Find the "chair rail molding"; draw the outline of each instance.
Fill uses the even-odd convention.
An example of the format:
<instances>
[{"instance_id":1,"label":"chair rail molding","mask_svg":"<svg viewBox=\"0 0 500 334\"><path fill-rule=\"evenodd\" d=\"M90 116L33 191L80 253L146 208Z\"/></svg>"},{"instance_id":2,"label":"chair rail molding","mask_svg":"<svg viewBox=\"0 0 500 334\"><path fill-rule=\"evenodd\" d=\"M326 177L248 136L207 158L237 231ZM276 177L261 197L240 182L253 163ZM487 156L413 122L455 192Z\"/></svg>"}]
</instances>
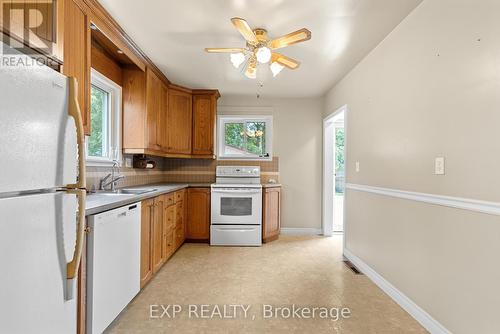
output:
<instances>
[{"instance_id":1,"label":"chair rail molding","mask_svg":"<svg viewBox=\"0 0 500 334\"><path fill-rule=\"evenodd\" d=\"M397 189L378 187L373 186L349 183L346 183L346 189L370 193L409 200L460 209L495 215L500 215L500 202L492 202L466 198L456 197L441 195L425 193L406 191Z\"/></svg>"}]
</instances>

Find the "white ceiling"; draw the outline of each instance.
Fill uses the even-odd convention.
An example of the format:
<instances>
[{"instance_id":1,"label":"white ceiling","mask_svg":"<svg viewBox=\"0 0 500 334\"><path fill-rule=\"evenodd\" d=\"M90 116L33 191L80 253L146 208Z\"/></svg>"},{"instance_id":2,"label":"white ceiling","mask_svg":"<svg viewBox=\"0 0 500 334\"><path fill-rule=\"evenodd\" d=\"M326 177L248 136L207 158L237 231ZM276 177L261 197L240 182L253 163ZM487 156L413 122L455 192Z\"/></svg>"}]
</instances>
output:
<instances>
[{"instance_id":1,"label":"white ceiling","mask_svg":"<svg viewBox=\"0 0 500 334\"><path fill-rule=\"evenodd\" d=\"M218 88L222 94L252 95L258 92L265 97L309 97L322 95L345 75L414 9L423 0L211 0L150 0L146 1L128 0L99 0L122 27L173 83L193 88ZM272 78L267 66L260 65L257 80L249 79L231 65L228 54L208 54L203 51L204 47L245 47L244 40L230 22L230 17L244 17L252 28L259 27L267 29L270 37L277 37L306 26L312 33L312 40L282 49L281 53L301 61L301 66L295 71L284 69L276 78ZM258 82L263 82L263 87L259 87Z\"/></svg>"}]
</instances>

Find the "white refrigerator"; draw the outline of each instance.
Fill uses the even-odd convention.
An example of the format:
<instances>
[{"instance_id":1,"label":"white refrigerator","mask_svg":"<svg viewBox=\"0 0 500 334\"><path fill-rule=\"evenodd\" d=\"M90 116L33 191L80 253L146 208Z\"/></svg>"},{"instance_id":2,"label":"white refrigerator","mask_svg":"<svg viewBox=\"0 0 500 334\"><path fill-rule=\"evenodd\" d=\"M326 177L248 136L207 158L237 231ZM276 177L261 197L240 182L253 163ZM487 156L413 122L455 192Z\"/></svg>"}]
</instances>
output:
<instances>
[{"instance_id":1,"label":"white refrigerator","mask_svg":"<svg viewBox=\"0 0 500 334\"><path fill-rule=\"evenodd\" d=\"M0 44L0 157L0 333L52 333L76 333L77 311L76 276L80 260L85 220L85 165L82 122L76 98L76 81L33 61L29 57L13 53L4 43Z\"/></svg>"}]
</instances>

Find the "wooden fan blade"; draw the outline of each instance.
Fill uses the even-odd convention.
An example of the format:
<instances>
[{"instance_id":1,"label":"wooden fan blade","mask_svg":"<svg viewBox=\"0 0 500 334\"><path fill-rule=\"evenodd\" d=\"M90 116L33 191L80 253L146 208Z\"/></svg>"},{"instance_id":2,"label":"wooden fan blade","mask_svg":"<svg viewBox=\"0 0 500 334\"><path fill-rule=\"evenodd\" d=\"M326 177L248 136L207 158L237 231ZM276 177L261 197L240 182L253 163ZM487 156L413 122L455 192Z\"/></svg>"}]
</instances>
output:
<instances>
[{"instance_id":1,"label":"wooden fan blade","mask_svg":"<svg viewBox=\"0 0 500 334\"><path fill-rule=\"evenodd\" d=\"M300 64L301 63L293 59L278 53L274 52L272 54L271 62L276 62L292 70L298 68Z\"/></svg>"},{"instance_id":2,"label":"wooden fan blade","mask_svg":"<svg viewBox=\"0 0 500 334\"><path fill-rule=\"evenodd\" d=\"M249 59L247 67L244 75L251 79L255 79L256 78L257 62L255 59Z\"/></svg>"},{"instance_id":3,"label":"wooden fan blade","mask_svg":"<svg viewBox=\"0 0 500 334\"><path fill-rule=\"evenodd\" d=\"M270 47L273 49L277 49L285 47L294 44L309 40L311 37L311 33L308 29L304 28L288 34L281 37L275 39L270 42Z\"/></svg>"},{"instance_id":4,"label":"wooden fan blade","mask_svg":"<svg viewBox=\"0 0 500 334\"><path fill-rule=\"evenodd\" d=\"M243 52L246 50L243 48L205 48L205 51L209 53L236 53Z\"/></svg>"},{"instance_id":5,"label":"wooden fan blade","mask_svg":"<svg viewBox=\"0 0 500 334\"><path fill-rule=\"evenodd\" d=\"M256 36L248 24L244 19L236 17L235 17L231 19L231 20L233 24L240 33L245 39L248 42L253 45L257 44L258 40Z\"/></svg>"}]
</instances>

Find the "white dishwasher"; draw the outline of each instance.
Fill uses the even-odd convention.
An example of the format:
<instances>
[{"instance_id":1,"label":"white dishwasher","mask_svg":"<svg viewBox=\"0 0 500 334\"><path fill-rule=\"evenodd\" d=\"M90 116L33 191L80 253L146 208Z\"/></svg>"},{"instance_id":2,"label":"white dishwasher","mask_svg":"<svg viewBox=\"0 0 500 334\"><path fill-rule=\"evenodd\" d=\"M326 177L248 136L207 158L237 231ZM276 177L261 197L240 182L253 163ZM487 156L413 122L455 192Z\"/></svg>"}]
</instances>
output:
<instances>
[{"instance_id":1,"label":"white dishwasher","mask_svg":"<svg viewBox=\"0 0 500 334\"><path fill-rule=\"evenodd\" d=\"M87 334L99 334L103 332L135 296L140 291L140 235L141 203L136 203L89 217L87 222L90 229L87 245Z\"/></svg>"}]
</instances>

